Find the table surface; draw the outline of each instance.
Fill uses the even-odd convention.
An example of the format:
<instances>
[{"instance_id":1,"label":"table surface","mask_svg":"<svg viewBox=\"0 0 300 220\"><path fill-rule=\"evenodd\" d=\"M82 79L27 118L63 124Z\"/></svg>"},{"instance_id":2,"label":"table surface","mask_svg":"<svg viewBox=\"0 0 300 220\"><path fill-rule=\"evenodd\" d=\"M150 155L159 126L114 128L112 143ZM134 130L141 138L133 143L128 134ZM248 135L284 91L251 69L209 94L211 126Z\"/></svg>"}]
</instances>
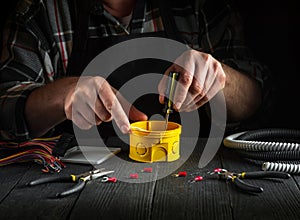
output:
<instances>
[{"instance_id":1,"label":"table surface","mask_svg":"<svg viewBox=\"0 0 300 220\"><path fill-rule=\"evenodd\" d=\"M198 141L196 148L187 150L187 153L183 153L178 161L167 163L142 163L131 161L128 157L128 152L123 152L97 166L73 164L68 163L65 169L59 173L46 174L41 171L41 165L32 162L4 166L0 168L0 219L130 219L234 219L286 219L291 220L300 218L300 175L294 175L288 179L247 179L246 182L263 187L264 191L258 194L250 194L237 189L230 181L220 180L207 175L207 172L220 167L236 172L261 170L261 166L251 163L240 157L232 150L222 146L211 162L205 167L200 169L198 165L201 154L206 142L204 139ZM45 184L32 187L25 186L29 181L51 175L62 175L77 174L100 167L115 171L109 176L115 176L119 180L115 183L103 183L100 179L89 181L81 192L62 198L54 198L55 193L68 189L73 183L57 183ZM185 152L189 145L188 141L181 141L181 152ZM184 170L189 174L185 177L176 177L172 175ZM204 179L198 182L190 182L196 175L202 175ZM140 172L144 167L153 167L153 173ZM138 179L129 179L130 173L138 173Z\"/></svg>"}]
</instances>

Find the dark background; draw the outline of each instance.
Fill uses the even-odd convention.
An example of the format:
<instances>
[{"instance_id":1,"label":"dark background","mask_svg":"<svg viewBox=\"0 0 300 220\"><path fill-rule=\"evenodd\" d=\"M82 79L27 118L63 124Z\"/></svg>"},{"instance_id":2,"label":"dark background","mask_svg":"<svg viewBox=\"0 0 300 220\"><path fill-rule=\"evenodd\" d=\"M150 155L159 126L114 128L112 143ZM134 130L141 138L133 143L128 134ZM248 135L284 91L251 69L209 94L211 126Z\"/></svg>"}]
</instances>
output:
<instances>
[{"instance_id":1,"label":"dark background","mask_svg":"<svg viewBox=\"0 0 300 220\"><path fill-rule=\"evenodd\" d=\"M298 49L296 39L299 39L296 33L300 27L299 23L300 19L296 11L296 1L270 0L235 0L241 12L245 25L245 31L247 42L257 58L268 66L276 80L278 88L274 94L275 100L274 110L270 122L265 126L273 127L300 128L299 101L299 86L300 88L299 72L297 68L299 62L298 57ZM16 0L5 2L6 6L0 6L0 28L4 19L11 10L15 4Z\"/></svg>"},{"instance_id":2,"label":"dark background","mask_svg":"<svg viewBox=\"0 0 300 220\"><path fill-rule=\"evenodd\" d=\"M300 75L297 67L299 62L298 57L298 43L295 41L299 39L299 24L300 18L296 11L296 1L272 0L236 0L238 6L244 19L246 39L248 44L257 58L269 67L277 85L277 89L274 95L275 99L275 103L271 120L267 126L274 127L300 128L299 102L300 88Z\"/></svg>"}]
</instances>

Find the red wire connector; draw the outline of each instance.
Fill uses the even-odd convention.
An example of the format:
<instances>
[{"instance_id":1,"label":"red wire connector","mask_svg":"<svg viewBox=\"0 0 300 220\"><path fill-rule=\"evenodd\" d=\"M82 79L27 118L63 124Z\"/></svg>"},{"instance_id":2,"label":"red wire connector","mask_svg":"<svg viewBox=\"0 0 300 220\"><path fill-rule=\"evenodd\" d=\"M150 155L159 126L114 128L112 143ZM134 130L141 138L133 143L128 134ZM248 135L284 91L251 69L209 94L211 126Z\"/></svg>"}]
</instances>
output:
<instances>
[{"instance_id":1,"label":"red wire connector","mask_svg":"<svg viewBox=\"0 0 300 220\"><path fill-rule=\"evenodd\" d=\"M196 176L191 180L188 182L193 183L198 182L203 180L203 176Z\"/></svg>"},{"instance_id":2,"label":"red wire connector","mask_svg":"<svg viewBox=\"0 0 300 220\"><path fill-rule=\"evenodd\" d=\"M176 174L173 174L174 177L186 177L187 176L187 172L185 171L183 171Z\"/></svg>"},{"instance_id":3,"label":"red wire connector","mask_svg":"<svg viewBox=\"0 0 300 220\"><path fill-rule=\"evenodd\" d=\"M138 174L137 173L133 173L132 175L131 173L129 177L132 179L138 179Z\"/></svg>"},{"instance_id":4,"label":"red wire connector","mask_svg":"<svg viewBox=\"0 0 300 220\"><path fill-rule=\"evenodd\" d=\"M216 173L218 173L222 171L224 169L220 168L215 168L213 172Z\"/></svg>"},{"instance_id":5,"label":"red wire connector","mask_svg":"<svg viewBox=\"0 0 300 220\"><path fill-rule=\"evenodd\" d=\"M192 180L195 182L202 181L203 180L203 176L197 176Z\"/></svg>"},{"instance_id":6,"label":"red wire connector","mask_svg":"<svg viewBox=\"0 0 300 220\"><path fill-rule=\"evenodd\" d=\"M153 170L152 167L147 167L142 170L141 171L141 172L148 173L152 173Z\"/></svg>"},{"instance_id":7,"label":"red wire connector","mask_svg":"<svg viewBox=\"0 0 300 220\"><path fill-rule=\"evenodd\" d=\"M111 182L113 183L117 182L117 178L115 177L103 177L102 182Z\"/></svg>"}]
</instances>

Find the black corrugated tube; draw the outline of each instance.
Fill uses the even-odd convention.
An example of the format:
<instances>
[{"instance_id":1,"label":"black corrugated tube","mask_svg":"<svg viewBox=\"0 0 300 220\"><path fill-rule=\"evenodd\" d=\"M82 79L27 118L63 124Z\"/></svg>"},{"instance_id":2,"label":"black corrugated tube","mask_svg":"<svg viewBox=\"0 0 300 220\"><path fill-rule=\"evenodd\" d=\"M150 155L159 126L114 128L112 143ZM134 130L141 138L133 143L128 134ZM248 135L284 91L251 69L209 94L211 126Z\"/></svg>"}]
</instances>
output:
<instances>
[{"instance_id":1,"label":"black corrugated tube","mask_svg":"<svg viewBox=\"0 0 300 220\"><path fill-rule=\"evenodd\" d=\"M300 131L295 129L275 128L267 128L261 129L254 130L233 134L225 138L223 142L225 146L236 150L243 157L260 161L269 161L262 163L262 169L265 170L280 171L292 173L300 173Z\"/></svg>"}]
</instances>

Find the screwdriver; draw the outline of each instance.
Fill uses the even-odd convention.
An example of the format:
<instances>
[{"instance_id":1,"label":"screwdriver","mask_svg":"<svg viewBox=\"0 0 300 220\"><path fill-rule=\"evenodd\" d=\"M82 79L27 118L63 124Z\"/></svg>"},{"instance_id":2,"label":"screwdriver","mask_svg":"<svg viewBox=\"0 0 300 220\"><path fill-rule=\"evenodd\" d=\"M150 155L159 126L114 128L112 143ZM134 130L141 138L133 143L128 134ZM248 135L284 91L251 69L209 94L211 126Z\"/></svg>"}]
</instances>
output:
<instances>
[{"instance_id":1,"label":"screwdriver","mask_svg":"<svg viewBox=\"0 0 300 220\"><path fill-rule=\"evenodd\" d=\"M167 129L169 118L170 113L174 112L173 111L173 102L172 102L175 90L175 83L177 79L179 74L176 72L170 72L168 76L168 82L167 89L166 89L164 101L165 103L164 111L165 115L165 130L167 130Z\"/></svg>"}]
</instances>

